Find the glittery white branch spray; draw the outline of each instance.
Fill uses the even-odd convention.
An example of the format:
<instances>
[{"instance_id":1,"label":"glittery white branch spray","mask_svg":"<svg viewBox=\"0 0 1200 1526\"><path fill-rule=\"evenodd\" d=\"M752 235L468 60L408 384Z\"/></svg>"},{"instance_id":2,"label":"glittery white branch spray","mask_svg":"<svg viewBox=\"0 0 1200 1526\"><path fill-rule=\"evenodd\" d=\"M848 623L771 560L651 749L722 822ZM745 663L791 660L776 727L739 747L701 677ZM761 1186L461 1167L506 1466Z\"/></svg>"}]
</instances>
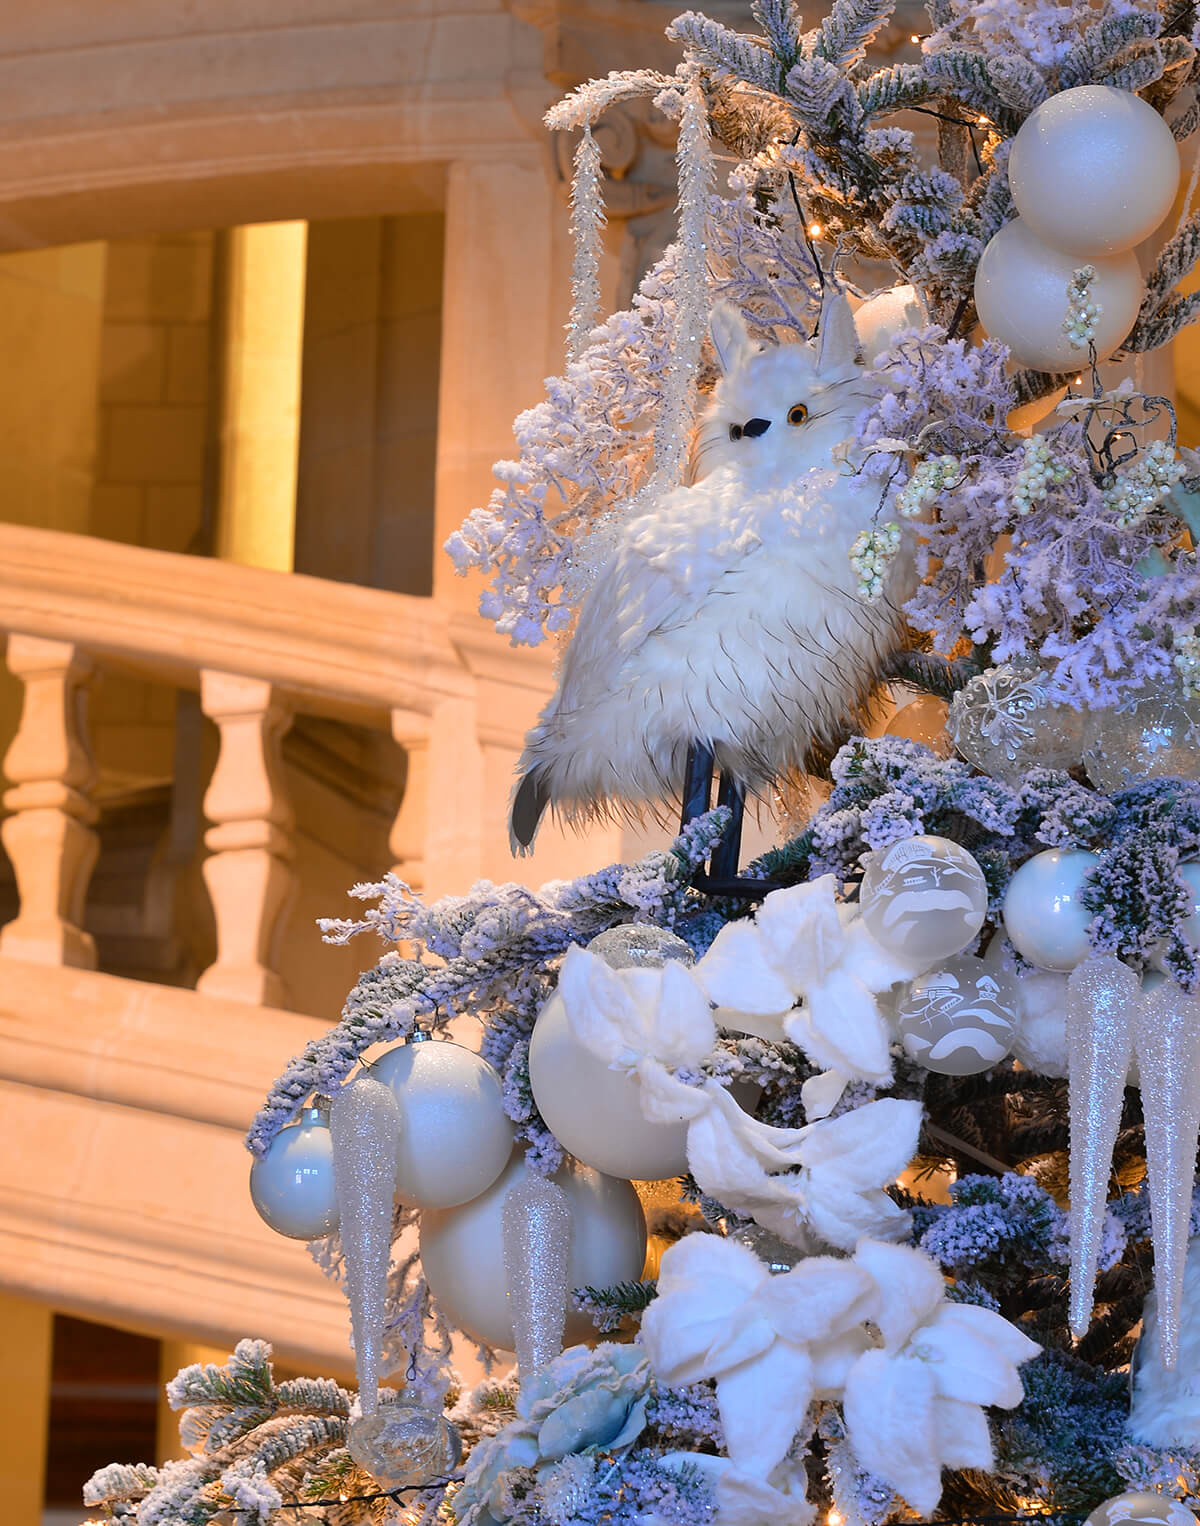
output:
<instances>
[{"instance_id":1,"label":"glittery white branch spray","mask_svg":"<svg viewBox=\"0 0 1200 1526\"><path fill-rule=\"evenodd\" d=\"M362 1414L374 1413L377 1406L392 1225L395 1165L402 1124L399 1106L391 1090L379 1082L362 1076L332 1096L330 1122L335 1187L340 1217L340 1233L345 1259L345 1287L350 1309Z\"/></svg>"},{"instance_id":2,"label":"glittery white branch spray","mask_svg":"<svg viewBox=\"0 0 1200 1526\"><path fill-rule=\"evenodd\" d=\"M1132 1050L1134 1015L1142 993L1138 975L1112 955L1101 955L1082 962L1068 980L1067 1036L1069 1060L1071 1251L1069 1325L1077 1339L1085 1333L1090 1322L1110 1170Z\"/></svg>"},{"instance_id":3,"label":"glittery white branch spray","mask_svg":"<svg viewBox=\"0 0 1200 1526\"><path fill-rule=\"evenodd\" d=\"M1172 1368L1177 1358L1185 1262L1189 1234L1197 1146L1200 1135L1200 999L1189 997L1169 978L1143 997L1135 1017L1135 1038L1144 1116L1159 1329L1163 1366Z\"/></svg>"},{"instance_id":4,"label":"glittery white branch spray","mask_svg":"<svg viewBox=\"0 0 1200 1526\"><path fill-rule=\"evenodd\" d=\"M512 1186L506 1194L502 1210L504 1268L513 1316L515 1346L520 1377L523 1382L561 1353L569 1290L569 1259L572 1230L570 1201L561 1187L531 1172Z\"/></svg>"},{"instance_id":5,"label":"glittery white branch spray","mask_svg":"<svg viewBox=\"0 0 1200 1526\"><path fill-rule=\"evenodd\" d=\"M697 74L693 74L684 93L677 145L679 176L679 252L673 291L675 303L675 334L654 435L653 491L670 489L680 482L686 460L695 402L696 376L701 344L707 328L709 307L707 283L707 202L712 189L713 170L704 93Z\"/></svg>"},{"instance_id":6,"label":"glittery white branch spray","mask_svg":"<svg viewBox=\"0 0 1200 1526\"><path fill-rule=\"evenodd\" d=\"M568 327L568 359L576 360L586 346L589 335L599 320L601 305L599 278L599 261L602 231L606 220L603 206L601 149L595 140L590 121L585 128L575 151L571 199L572 207L571 230L575 243L572 273L572 305Z\"/></svg>"}]
</instances>

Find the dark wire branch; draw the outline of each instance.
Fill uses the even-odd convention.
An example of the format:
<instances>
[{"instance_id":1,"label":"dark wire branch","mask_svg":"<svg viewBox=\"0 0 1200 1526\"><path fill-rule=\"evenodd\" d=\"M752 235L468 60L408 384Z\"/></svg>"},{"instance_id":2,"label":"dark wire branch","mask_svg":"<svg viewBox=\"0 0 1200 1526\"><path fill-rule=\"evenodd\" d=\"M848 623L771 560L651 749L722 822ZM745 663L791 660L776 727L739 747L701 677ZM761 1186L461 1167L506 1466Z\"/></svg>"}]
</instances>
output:
<instances>
[{"instance_id":1,"label":"dark wire branch","mask_svg":"<svg viewBox=\"0 0 1200 1526\"><path fill-rule=\"evenodd\" d=\"M398 1502L402 1496L427 1491L461 1481L461 1475L453 1475L448 1477L431 1479L419 1485L404 1486L365 1494L353 1495L348 1494L305 1501L285 1501L278 1507L280 1511L296 1511L343 1506L349 1504L369 1504L384 1500ZM235 1515L254 1515L259 1513L256 1507L230 1507L222 1509L222 1514Z\"/></svg>"}]
</instances>

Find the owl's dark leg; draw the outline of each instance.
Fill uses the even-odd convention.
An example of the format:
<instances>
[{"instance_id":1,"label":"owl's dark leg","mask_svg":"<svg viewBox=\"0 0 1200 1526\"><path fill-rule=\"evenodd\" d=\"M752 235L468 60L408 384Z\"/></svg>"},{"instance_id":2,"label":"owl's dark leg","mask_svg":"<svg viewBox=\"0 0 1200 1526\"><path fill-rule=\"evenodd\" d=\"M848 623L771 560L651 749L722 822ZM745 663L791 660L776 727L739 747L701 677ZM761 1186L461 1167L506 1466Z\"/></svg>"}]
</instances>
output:
<instances>
[{"instance_id":1,"label":"owl's dark leg","mask_svg":"<svg viewBox=\"0 0 1200 1526\"><path fill-rule=\"evenodd\" d=\"M769 881L738 878L738 871L745 806L743 787L730 776L722 774L716 804L730 808L731 820L725 834L713 851L708 869L699 869L692 879L693 886L706 894L758 901L776 887ZM711 749L698 742L689 749L684 782L681 827L686 827L690 822L710 809L714 771L714 757Z\"/></svg>"}]
</instances>

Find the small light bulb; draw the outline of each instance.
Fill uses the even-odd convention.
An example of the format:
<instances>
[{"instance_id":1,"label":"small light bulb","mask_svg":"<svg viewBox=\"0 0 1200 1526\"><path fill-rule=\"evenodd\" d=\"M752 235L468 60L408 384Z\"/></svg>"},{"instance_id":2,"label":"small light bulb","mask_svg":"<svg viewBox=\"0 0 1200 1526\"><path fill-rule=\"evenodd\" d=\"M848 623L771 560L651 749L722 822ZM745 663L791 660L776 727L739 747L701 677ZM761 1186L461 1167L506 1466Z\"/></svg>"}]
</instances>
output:
<instances>
[{"instance_id":1,"label":"small light bulb","mask_svg":"<svg viewBox=\"0 0 1200 1526\"><path fill-rule=\"evenodd\" d=\"M343 1503L347 1502L349 1498L348 1494L344 1491L339 1493L339 1501Z\"/></svg>"},{"instance_id":2,"label":"small light bulb","mask_svg":"<svg viewBox=\"0 0 1200 1526\"><path fill-rule=\"evenodd\" d=\"M910 42L913 44L919 44L921 40L918 34L912 34L910 37Z\"/></svg>"},{"instance_id":3,"label":"small light bulb","mask_svg":"<svg viewBox=\"0 0 1200 1526\"><path fill-rule=\"evenodd\" d=\"M813 238L819 237L822 232L822 225L818 222L814 221L809 225L808 230L809 236Z\"/></svg>"},{"instance_id":4,"label":"small light bulb","mask_svg":"<svg viewBox=\"0 0 1200 1526\"><path fill-rule=\"evenodd\" d=\"M1083 379L1082 375L1074 377L1074 384L1078 386L1083 385Z\"/></svg>"},{"instance_id":5,"label":"small light bulb","mask_svg":"<svg viewBox=\"0 0 1200 1526\"><path fill-rule=\"evenodd\" d=\"M831 1509L826 1516L826 1520L827 1526L843 1526L844 1518L836 1509Z\"/></svg>"},{"instance_id":6,"label":"small light bulb","mask_svg":"<svg viewBox=\"0 0 1200 1526\"><path fill-rule=\"evenodd\" d=\"M988 126L992 125L991 119L987 116L982 114L977 117L977 125L984 126Z\"/></svg>"}]
</instances>

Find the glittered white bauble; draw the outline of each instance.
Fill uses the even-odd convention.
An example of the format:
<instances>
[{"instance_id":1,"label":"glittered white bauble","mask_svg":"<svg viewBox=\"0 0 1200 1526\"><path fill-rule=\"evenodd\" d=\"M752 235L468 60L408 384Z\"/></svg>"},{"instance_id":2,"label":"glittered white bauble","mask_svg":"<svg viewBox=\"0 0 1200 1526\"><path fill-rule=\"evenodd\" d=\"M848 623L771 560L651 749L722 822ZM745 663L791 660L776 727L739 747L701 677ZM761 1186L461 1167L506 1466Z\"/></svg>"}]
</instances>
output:
<instances>
[{"instance_id":1,"label":"glittered white bauble","mask_svg":"<svg viewBox=\"0 0 1200 1526\"><path fill-rule=\"evenodd\" d=\"M1088 294L1103 310L1096 321L1095 344L1098 358L1104 359L1121 344L1134 324L1145 291L1136 255L1129 253L1081 260L1078 256L1060 253L1039 240L1019 217L1004 225L985 247L977 268L974 291L978 316L989 337L1007 345L1016 364L1054 373L1077 371L1088 363L1088 349L1075 347L1062 328L1068 307L1067 287L1075 271L1085 262L1096 269Z\"/></svg>"},{"instance_id":2,"label":"glittered white bauble","mask_svg":"<svg viewBox=\"0 0 1200 1526\"><path fill-rule=\"evenodd\" d=\"M609 1176L651 1181L681 1175L687 1168L685 1119L672 1123L648 1122L641 1109L641 1083L636 1075L612 1069L578 1040L572 1031L561 996L556 992L551 996L537 1019L529 1047L529 1074L531 1090L538 1109L553 1134L574 1157Z\"/></svg>"},{"instance_id":3,"label":"glittered white bauble","mask_svg":"<svg viewBox=\"0 0 1200 1526\"><path fill-rule=\"evenodd\" d=\"M897 1008L897 1027L904 1050L926 1069L944 1075L962 1076L981 1073L1001 1061L1009 1052L1015 1017L1015 982L1003 972L990 968L975 956L961 956L916 979Z\"/></svg>"},{"instance_id":4,"label":"glittered white bauble","mask_svg":"<svg viewBox=\"0 0 1200 1526\"><path fill-rule=\"evenodd\" d=\"M924 969L963 951L978 934L986 915L988 896L986 881L978 863L966 849L949 839L923 834L897 843L868 857L860 893L861 914L870 934L885 949Z\"/></svg>"},{"instance_id":5,"label":"glittered white bauble","mask_svg":"<svg viewBox=\"0 0 1200 1526\"><path fill-rule=\"evenodd\" d=\"M898 334L906 330L924 328L927 322L914 287L910 284L896 286L870 297L855 310L854 322L865 364L870 368L890 346Z\"/></svg>"},{"instance_id":6,"label":"glittered white bauble","mask_svg":"<svg viewBox=\"0 0 1200 1526\"><path fill-rule=\"evenodd\" d=\"M1027 118L1014 138L1008 165L1008 179L1016 209L1038 239L1080 262L1129 250L1156 230L1171 208L1180 178L1179 150L1170 129L1154 108L1131 92L1104 85L1084 85L1052 95Z\"/></svg>"},{"instance_id":7,"label":"glittered white bauble","mask_svg":"<svg viewBox=\"0 0 1200 1526\"><path fill-rule=\"evenodd\" d=\"M501 1080L493 1068L477 1054L453 1042L428 1040L398 1044L370 1065L370 1075L393 1090L401 1109L402 1127L395 1176L396 1196L402 1204L420 1209L452 1207L475 1198L494 1182L509 1160L514 1138L513 1125L504 1112Z\"/></svg>"},{"instance_id":8,"label":"glittered white bauble","mask_svg":"<svg viewBox=\"0 0 1200 1526\"><path fill-rule=\"evenodd\" d=\"M1148 777L1196 778L1200 771L1200 701L1183 699L1180 686L1173 678L1146 684L1115 709L1089 711L1086 724L1083 765L1094 787L1110 794Z\"/></svg>"},{"instance_id":9,"label":"glittered white bauble","mask_svg":"<svg viewBox=\"0 0 1200 1526\"><path fill-rule=\"evenodd\" d=\"M530 1172L519 1149L500 1178L480 1197L460 1207L421 1214L419 1248L423 1271L434 1298L448 1318L475 1340L506 1350L514 1349L514 1332L503 1246L503 1205L508 1190ZM640 1277L644 1263L646 1242L645 1218L637 1194L629 1182L611 1178L569 1159L552 1179L566 1191L572 1212L569 1287L606 1287ZM596 1329L588 1316L568 1311L563 1341L568 1345L596 1339Z\"/></svg>"},{"instance_id":10,"label":"glittered white bauble","mask_svg":"<svg viewBox=\"0 0 1200 1526\"><path fill-rule=\"evenodd\" d=\"M284 1127L273 1139L265 1156L254 1159L250 1172L250 1194L256 1210L270 1228L292 1239L309 1240L324 1237L337 1228L339 1216L334 1186L331 1135L327 1110L308 1106L296 1123Z\"/></svg>"},{"instance_id":11,"label":"glittered white bauble","mask_svg":"<svg viewBox=\"0 0 1200 1526\"><path fill-rule=\"evenodd\" d=\"M1003 925L1012 944L1025 960L1045 970L1069 971L1092 954L1086 931L1093 915L1079 900L1087 877L1097 865L1099 856L1089 851L1052 849L1039 853L1022 865L1012 877L1003 903Z\"/></svg>"},{"instance_id":12,"label":"glittered white bauble","mask_svg":"<svg viewBox=\"0 0 1200 1526\"><path fill-rule=\"evenodd\" d=\"M1196 1516L1183 1504L1167 1496L1150 1492L1130 1491L1112 1498L1096 1508L1086 1519L1085 1526L1196 1526Z\"/></svg>"},{"instance_id":13,"label":"glittered white bauble","mask_svg":"<svg viewBox=\"0 0 1200 1526\"><path fill-rule=\"evenodd\" d=\"M1048 675L1036 665L1014 663L988 668L955 693L949 707L948 727L955 749L967 762L992 777L1018 784L1031 767L1068 769L1079 764L1084 744L1084 715L1070 706L1051 702Z\"/></svg>"}]
</instances>

